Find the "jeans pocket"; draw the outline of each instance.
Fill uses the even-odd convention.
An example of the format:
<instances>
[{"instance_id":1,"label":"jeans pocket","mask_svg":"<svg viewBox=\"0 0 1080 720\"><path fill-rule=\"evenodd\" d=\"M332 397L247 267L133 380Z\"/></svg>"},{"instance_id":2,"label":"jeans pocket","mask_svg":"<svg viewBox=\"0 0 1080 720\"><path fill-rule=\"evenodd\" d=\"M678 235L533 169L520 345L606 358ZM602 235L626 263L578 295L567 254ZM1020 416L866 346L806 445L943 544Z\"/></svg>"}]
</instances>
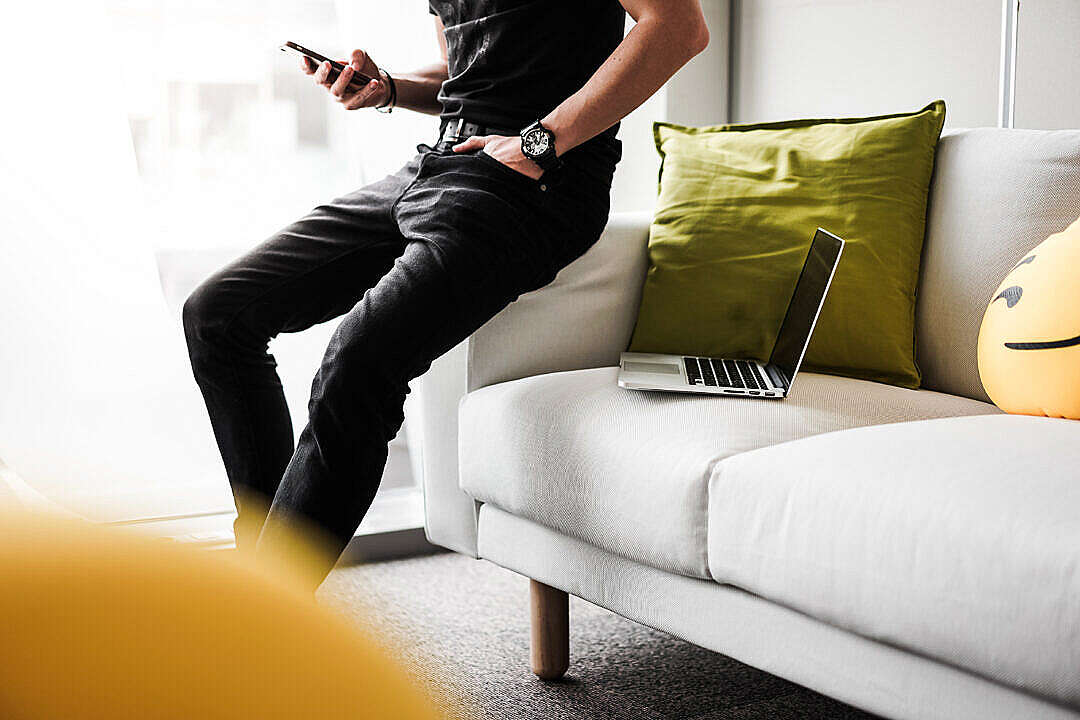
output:
<instances>
[{"instance_id":1,"label":"jeans pocket","mask_svg":"<svg viewBox=\"0 0 1080 720\"><path fill-rule=\"evenodd\" d=\"M473 156L478 158L486 164L500 171L505 175L534 189L538 190L545 189L544 179L543 175L540 179L535 179L516 170L504 164L497 159L488 154L481 147Z\"/></svg>"}]
</instances>

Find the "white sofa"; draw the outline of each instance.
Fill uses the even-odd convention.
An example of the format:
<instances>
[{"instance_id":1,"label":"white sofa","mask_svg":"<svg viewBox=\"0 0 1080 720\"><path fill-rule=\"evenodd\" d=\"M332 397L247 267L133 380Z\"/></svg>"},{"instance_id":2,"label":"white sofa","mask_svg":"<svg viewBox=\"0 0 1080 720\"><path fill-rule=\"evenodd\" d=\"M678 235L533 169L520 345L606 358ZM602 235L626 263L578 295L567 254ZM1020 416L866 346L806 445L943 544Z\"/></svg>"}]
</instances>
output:
<instances>
[{"instance_id":1,"label":"white sofa","mask_svg":"<svg viewBox=\"0 0 1080 720\"><path fill-rule=\"evenodd\" d=\"M434 543L499 564L533 579L533 667L541 677L557 677L566 667L566 592L872 712L895 718L1080 718L1080 422L1004 415L989 403L978 379L975 345L982 312L998 281L1030 248L1080 215L1080 133L979 129L949 132L941 140L932 188L917 310L917 348L925 386L918 391L811 373L800 375L787 401L639 393L616 387L616 364L632 330L646 267L648 215L614 216L599 243L545 288L521 297L433 367L420 386L427 535Z\"/></svg>"}]
</instances>

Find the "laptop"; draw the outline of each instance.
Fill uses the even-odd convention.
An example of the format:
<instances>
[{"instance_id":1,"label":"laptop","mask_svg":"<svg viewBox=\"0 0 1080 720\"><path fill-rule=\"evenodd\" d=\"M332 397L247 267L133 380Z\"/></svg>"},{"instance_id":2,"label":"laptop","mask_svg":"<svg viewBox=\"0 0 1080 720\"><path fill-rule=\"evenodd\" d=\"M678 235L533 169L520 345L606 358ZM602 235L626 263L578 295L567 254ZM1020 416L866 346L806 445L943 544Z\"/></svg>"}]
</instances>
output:
<instances>
[{"instance_id":1,"label":"laptop","mask_svg":"<svg viewBox=\"0 0 1080 720\"><path fill-rule=\"evenodd\" d=\"M763 364L752 360L625 352L621 354L618 386L629 389L669 391L771 398L785 398L798 372L836 269L845 241L823 229L817 228L776 339L768 362Z\"/></svg>"}]
</instances>

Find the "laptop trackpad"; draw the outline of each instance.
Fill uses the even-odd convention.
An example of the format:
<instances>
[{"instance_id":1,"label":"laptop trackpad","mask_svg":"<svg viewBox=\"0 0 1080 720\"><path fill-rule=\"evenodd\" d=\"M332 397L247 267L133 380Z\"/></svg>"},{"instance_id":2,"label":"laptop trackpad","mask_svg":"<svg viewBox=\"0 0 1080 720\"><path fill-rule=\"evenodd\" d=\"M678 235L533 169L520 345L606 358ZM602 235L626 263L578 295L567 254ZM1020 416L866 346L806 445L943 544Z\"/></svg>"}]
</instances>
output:
<instances>
[{"instance_id":1,"label":"laptop trackpad","mask_svg":"<svg viewBox=\"0 0 1080 720\"><path fill-rule=\"evenodd\" d=\"M623 362L623 369L627 372L655 373L679 375L681 370L678 365L674 363L666 363L635 361L627 360Z\"/></svg>"}]
</instances>

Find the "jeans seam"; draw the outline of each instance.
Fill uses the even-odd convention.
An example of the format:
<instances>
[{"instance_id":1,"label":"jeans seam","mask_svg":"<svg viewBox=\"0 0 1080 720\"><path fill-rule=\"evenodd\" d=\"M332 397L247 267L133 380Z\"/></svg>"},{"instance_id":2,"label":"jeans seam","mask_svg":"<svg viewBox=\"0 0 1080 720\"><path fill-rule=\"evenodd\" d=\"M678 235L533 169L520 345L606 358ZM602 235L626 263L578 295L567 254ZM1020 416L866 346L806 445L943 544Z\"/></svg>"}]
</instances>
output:
<instances>
[{"instance_id":1,"label":"jeans seam","mask_svg":"<svg viewBox=\"0 0 1080 720\"><path fill-rule=\"evenodd\" d=\"M417 184L423 171L425 162L429 156L426 152L421 157L419 161L417 171L413 178L405 187L390 206L388 215L390 220L393 225L397 226L397 222L395 213L399 204L407 192Z\"/></svg>"},{"instance_id":2,"label":"jeans seam","mask_svg":"<svg viewBox=\"0 0 1080 720\"><path fill-rule=\"evenodd\" d=\"M263 479L263 465L262 454L259 450L253 426L251 409L246 398L246 394L242 389L241 374L235 362L230 359L228 364L233 376L234 383L239 391L240 399L244 416L247 420L244 424L248 443L252 451L251 455L254 459L257 482ZM235 498L239 511L243 498ZM251 490L262 493L262 488L258 487Z\"/></svg>"}]
</instances>

